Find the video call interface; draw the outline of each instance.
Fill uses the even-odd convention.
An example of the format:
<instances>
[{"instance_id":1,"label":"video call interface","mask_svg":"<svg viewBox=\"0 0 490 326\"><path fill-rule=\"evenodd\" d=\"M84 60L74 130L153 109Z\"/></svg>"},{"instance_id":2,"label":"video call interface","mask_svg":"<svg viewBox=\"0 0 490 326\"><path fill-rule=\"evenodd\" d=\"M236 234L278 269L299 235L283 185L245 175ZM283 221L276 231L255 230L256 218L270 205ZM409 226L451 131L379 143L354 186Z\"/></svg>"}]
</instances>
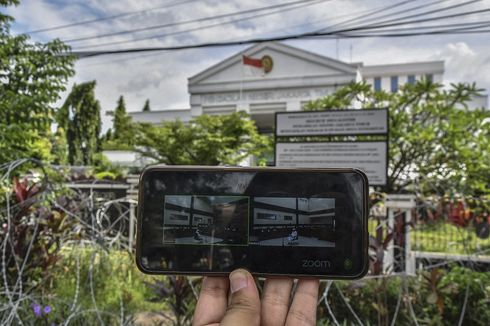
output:
<instances>
[{"instance_id":1,"label":"video call interface","mask_svg":"<svg viewBox=\"0 0 490 326\"><path fill-rule=\"evenodd\" d=\"M335 247L335 198L266 197L168 195L164 197L163 244L219 245L294 246L317 247Z\"/></svg>"}]
</instances>

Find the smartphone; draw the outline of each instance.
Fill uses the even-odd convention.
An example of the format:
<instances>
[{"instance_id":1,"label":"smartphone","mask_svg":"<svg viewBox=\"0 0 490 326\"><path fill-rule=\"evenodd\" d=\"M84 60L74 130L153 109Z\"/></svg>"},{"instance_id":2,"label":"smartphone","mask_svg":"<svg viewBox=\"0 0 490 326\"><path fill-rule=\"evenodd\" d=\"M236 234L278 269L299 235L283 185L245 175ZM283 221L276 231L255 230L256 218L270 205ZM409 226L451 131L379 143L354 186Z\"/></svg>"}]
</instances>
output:
<instances>
[{"instance_id":1,"label":"smartphone","mask_svg":"<svg viewBox=\"0 0 490 326\"><path fill-rule=\"evenodd\" d=\"M136 263L142 272L152 274L225 275L237 268L244 268L259 276L284 275L295 277L317 277L327 279L357 279L365 275L368 268L368 235L367 226L368 204L368 183L366 175L358 169L318 169L258 167L157 166L152 166L145 169L140 178L137 221Z\"/></svg>"}]
</instances>

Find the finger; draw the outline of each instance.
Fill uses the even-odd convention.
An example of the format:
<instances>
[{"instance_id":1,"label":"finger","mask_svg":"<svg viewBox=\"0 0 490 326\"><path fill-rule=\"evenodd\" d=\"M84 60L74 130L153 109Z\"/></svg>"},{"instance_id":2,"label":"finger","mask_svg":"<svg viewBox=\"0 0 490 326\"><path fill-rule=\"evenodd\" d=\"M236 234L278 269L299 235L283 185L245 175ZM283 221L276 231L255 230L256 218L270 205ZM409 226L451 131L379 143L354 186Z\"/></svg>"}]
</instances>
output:
<instances>
[{"instance_id":1,"label":"finger","mask_svg":"<svg viewBox=\"0 0 490 326\"><path fill-rule=\"evenodd\" d=\"M289 326L306 325L316 325L316 313L318 296L319 284L318 279L300 279L298 282L291 307L290 307L285 325Z\"/></svg>"},{"instance_id":2,"label":"finger","mask_svg":"<svg viewBox=\"0 0 490 326\"><path fill-rule=\"evenodd\" d=\"M228 278L224 277L205 277L203 280L199 297L196 307L193 320L193 325L196 326L207 325L220 322L225 314L227 307L227 301L229 286Z\"/></svg>"},{"instance_id":3,"label":"finger","mask_svg":"<svg viewBox=\"0 0 490 326\"><path fill-rule=\"evenodd\" d=\"M232 272L229 277L230 279L230 283L231 297L227 312L221 322L221 325L229 326L244 325L250 325L252 326L260 324L260 300L257 288L252 276L249 272L239 269Z\"/></svg>"},{"instance_id":4,"label":"finger","mask_svg":"<svg viewBox=\"0 0 490 326\"><path fill-rule=\"evenodd\" d=\"M261 325L270 326L279 325L284 326L290 305L290 296L293 283L293 279L289 278L268 278L265 282L262 298L261 311Z\"/></svg>"}]
</instances>

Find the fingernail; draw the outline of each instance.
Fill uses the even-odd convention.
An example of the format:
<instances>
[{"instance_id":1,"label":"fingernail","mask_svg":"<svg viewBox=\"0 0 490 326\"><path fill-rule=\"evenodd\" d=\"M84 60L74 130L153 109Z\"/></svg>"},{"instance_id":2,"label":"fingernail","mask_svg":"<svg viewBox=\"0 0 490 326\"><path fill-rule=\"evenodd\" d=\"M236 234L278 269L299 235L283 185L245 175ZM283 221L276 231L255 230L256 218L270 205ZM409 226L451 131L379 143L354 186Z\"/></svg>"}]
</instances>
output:
<instances>
[{"instance_id":1,"label":"fingernail","mask_svg":"<svg viewBox=\"0 0 490 326\"><path fill-rule=\"evenodd\" d=\"M235 271L230 274L229 279L230 277L230 284L231 292L234 293L242 289L247 287L247 275L242 271Z\"/></svg>"}]
</instances>

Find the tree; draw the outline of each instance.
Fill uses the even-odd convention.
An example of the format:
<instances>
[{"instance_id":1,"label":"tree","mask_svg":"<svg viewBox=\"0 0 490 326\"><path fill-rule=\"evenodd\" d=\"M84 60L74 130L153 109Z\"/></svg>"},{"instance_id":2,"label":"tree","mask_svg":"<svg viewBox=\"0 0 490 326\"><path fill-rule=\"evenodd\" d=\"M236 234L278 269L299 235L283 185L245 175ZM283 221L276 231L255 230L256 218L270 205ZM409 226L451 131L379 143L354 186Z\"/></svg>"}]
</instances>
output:
<instances>
[{"instance_id":1,"label":"tree","mask_svg":"<svg viewBox=\"0 0 490 326\"><path fill-rule=\"evenodd\" d=\"M389 192L417 191L425 193L446 194L451 191L472 194L489 193L490 167L490 112L483 109L469 110L466 104L481 91L473 84L452 84L449 89L444 89L442 85L423 80L413 85L404 85L397 93L375 92L367 83L354 83L340 89L333 94L307 104L304 110L324 110L350 108L355 100L361 103L362 108L374 108L389 107L389 173L388 184L385 190Z\"/></svg>"},{"instance_id":2,"label":"tree","mask_svg":"<svg viewBox=\"0 0 490 326\"><path fill-rule=\"evenodd\" d=\"M127 114L124 99L122 95L121 95L118 101L117 107L114 112L113 126L113 130L112 139L117 141L126 143L127 142L132 142L132 137L133 135L131 123L131 118Z\"/></svg>"},{"instance_id":3,"label":"tree","mask_svg":"<svg viewBox=\"0 0 490 326\"><path fill-rule=\"evenodd\" d=\"M104 138L103 148L107 150L131 150L134 142L134 128L131 117L127 115L125 104L122 94L118 100L117 106L114 112L112 113L113 117L113 128L108 130Z\"/></svg>"},{"instance_id":4,"label":"tree","mask_svg":"<svg viewBox=\"0 0 490 326\"><path fill-rule=\"evenodd\" d=\"M150 103L148 98L145 102L144 106L142 110L144 112L149 112L151 111L150 107Z\"/></svg>"},{"instance_id":5,"label":"tree","mask_svg":"<svg viewBox=\"0 0 490 326\"><path fill-rule=\"evenodd\" d=\"M251 155L259 155L268 149L268 139L258 133L254 122L249 119L247 114L243 112L237 112L230 115L222 116L215 116L203 115L195 118L186 125L179 120L167 122L160 126L148 124L138 124L136 139L136 150L144 156L166 164L193 164L212 165L225 164L236 165Z\"/></svg>"},{"instance_id":6,"label":"tree","mask_svg":"<svg viewBox=\"0 0 490 326\"><path fill-rule=\"evenodd\" d=\"M66 133L62 127L58 127L51 141L52 145L52 152L54 157L52 163L60 165L64 165L68 163L68 150L67 152L68 147Z\"/></svg>"},{"instance_id":7,"label":"tree","mask_svg":"<svg viewBox=\"0 0 490 326\"><path fill-rule=\"evenodd\" d=\"M50 127L54 120L55 109L53 105L60 97L60 93L65 90L67 79L74 74L73 65L75 58L66 54L70 47L58 40L46 43L31 43L27 35L10 36L10 23L13 18L0 13L0 154L0 164L22 157L30 157L48 161L52 159L50 138L52 138ZM20 1L12 0L1 0L0 6L17 5Z\"/></svg>"},{"instance_id":8,"label":"tree","mask_svg":"<svg viewBox=\"0 0 490 326\"><path fill-rule=\"evenodd\" d=\"M68 147L68 160L71 165L89 165L93 163L94 155L100 151L100 139L99 137L101 128L100 105L98 100L96 100L94 92L96 81L84 83L78 85L74 84L73 88L59 112L58 117L59 128L63 128L66 132Z\"/></svg>"}]
</instances>

